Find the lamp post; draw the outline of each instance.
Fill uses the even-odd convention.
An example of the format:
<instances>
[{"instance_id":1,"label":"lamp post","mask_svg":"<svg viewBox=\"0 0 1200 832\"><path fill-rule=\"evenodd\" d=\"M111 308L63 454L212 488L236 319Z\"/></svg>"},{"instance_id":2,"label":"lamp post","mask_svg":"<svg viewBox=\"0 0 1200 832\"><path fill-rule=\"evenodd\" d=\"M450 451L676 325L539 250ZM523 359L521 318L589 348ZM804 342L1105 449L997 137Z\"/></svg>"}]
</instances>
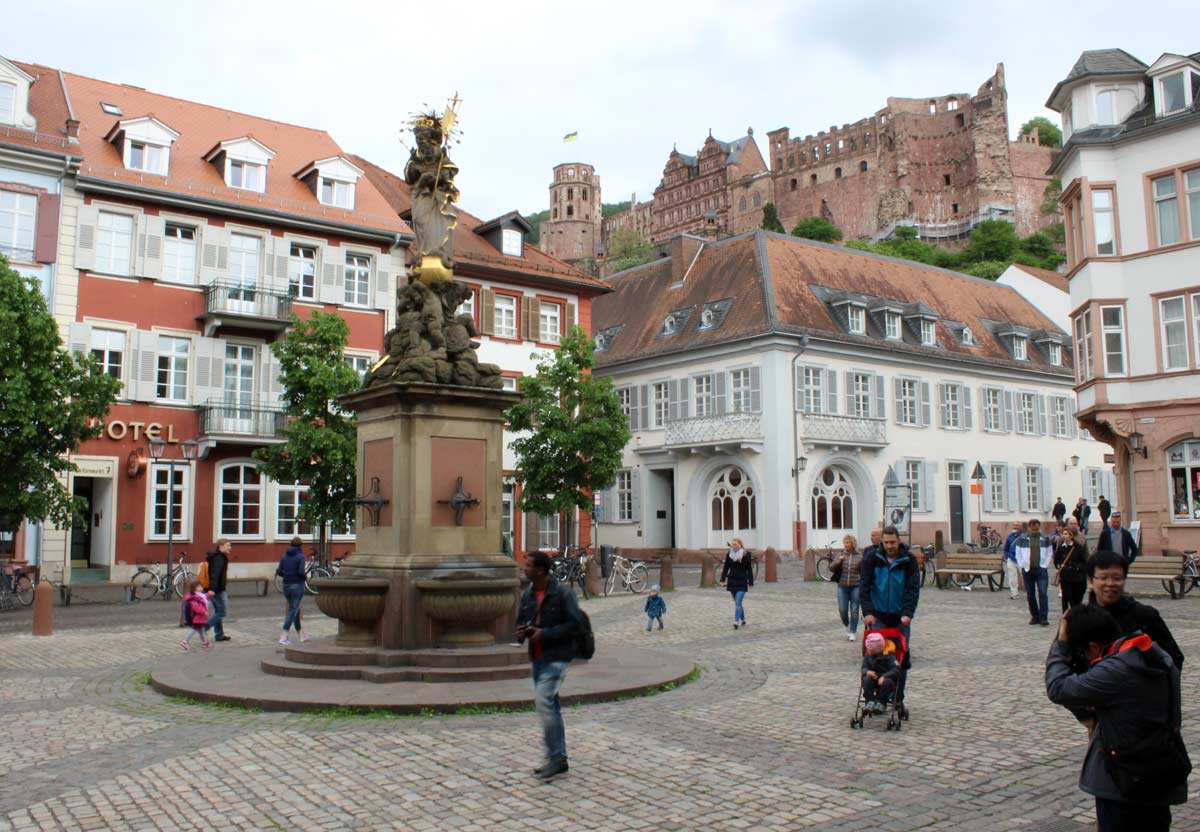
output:
<instances>
[{"instance_id":1,"label":"lamp post","mask_svg":"<svg viewBox=\"0 0 1200 832\"><path fill-rule=\"evenodd\" d=\"M972 485L972 490L977 494L977 508L979 520L978 522L982 523L983 507L983 492L987 476L981 462L977 461L971 475Z\"/></svg>"},{"instance_id":2,"label":"lamp post","mask_svg":"<svg viewBox=\"0 0 1200 832\"><path fill-rule=\"evenodd\" d=\"M165 463L169 469L168 498L166 512L167 539L166 580L167 589L163 594L164 601L169 599L173 585L172 575L173 565L173 533L175 521L174 514L174 502L176 478L174 473L176 465L180 464L180 460L166 459ZM153 438L148 440L150 458L157 461L162 460L167 444L163 439ZM189 439L180 443L184 463L188 463L196 457L199 444L195 439Z\"/></svg>"}]
</instances>

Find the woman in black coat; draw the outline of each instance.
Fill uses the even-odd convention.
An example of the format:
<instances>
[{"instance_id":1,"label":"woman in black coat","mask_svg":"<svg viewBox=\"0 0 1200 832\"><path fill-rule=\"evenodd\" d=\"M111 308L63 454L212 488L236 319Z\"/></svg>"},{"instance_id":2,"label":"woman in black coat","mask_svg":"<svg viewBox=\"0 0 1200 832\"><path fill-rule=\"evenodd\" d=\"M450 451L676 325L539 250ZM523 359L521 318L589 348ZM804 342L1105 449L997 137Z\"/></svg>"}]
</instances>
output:
<instances>
[{"instance_id":1,"label":"woman in black coat","mask_svg":"<svg viewBox=\"0 0 1200 832\"><path fill-rule=\"evenodd\" d=\"M734 630L746 625L743 607L743 600L748 590L754 583L752 554L743 548L742 541L738 538L733 538L723 564L720 579L721 585L727 588L734 600Z\"/></svg>"},{"instance_id":2,"label":"woman in black coat","mask_svg":"<svg viewBox=\"0 0 1200 832\"><path fill-rule=\"evenodd\" d=\"M1062 594L1062 608L1064 612L1073 606L1083 602L1087 580L1085 564L1088 555L1087 544L1082 534L1077 535L1072 527L1066 527L1053 555L1053 562L1058 572L1058 581Z\"/></svg>"}]
</instances>

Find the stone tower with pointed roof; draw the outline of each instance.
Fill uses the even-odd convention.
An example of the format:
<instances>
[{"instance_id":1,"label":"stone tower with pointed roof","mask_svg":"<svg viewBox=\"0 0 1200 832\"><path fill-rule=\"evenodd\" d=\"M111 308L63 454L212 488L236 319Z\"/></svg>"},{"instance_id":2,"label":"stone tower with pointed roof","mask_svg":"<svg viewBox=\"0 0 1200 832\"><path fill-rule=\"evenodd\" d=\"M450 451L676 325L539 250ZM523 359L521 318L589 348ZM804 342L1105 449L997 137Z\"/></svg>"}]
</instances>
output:
<instances>
[{"instance_id":1,"label":"stone tower with pointed roof","mask_svg":"<svg viewBox=\"0 0 1200 832\"><path fill-rule=\"evenodd\" d=\"M592 165L569 161L555 166L553 180L549 187L550 195L550 217L542 222L540 228L540 247L547 253L591 273L597 253L597 246L601 241L601 185Z\"/></svg>"}]
</instances>

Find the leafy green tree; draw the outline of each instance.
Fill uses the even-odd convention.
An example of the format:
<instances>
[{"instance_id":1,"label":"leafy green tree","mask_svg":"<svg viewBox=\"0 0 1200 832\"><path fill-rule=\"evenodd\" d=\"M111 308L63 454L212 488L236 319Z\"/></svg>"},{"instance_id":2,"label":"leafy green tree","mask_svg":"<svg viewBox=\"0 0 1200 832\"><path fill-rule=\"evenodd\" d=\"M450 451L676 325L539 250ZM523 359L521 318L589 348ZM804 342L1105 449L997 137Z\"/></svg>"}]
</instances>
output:
<instances>
[{"instance_id":1,"label":"leafy green tree","mask_svg":"<svg viewBox=\"0 0 1200 832\"><path fill-rule=\"evenodd\" d=\"M1016 252L1019 241L1012 223L1001 220L984 220L971 232L969 245L963 252L964 262L976 262L988 260L999 261L1011 261Z\"/></svg>"},{"instance_id":2,"label":"leafy green tree","mask_svg":"<svg viewBox=\"0 0 1200 832\"><path fill-rule=\"evenodd\" d=\"M1010 261L984 260L972 262L961 270L967 274L993 281L998 279L1001 274L1011 265Z\"/></svg>"},{"instance_id":3,"label":"leafy green tree","mask_svg":"<svg viewBox=\"0 0 1200 832\"><path fill-rule=\"evenodd\" d=\"M101 423L121 388L119 380L103 373L92 356L73 356L61 343L57 325L48 309L37 282L13 270L4 256L0 255L0 462L0 469L5 475L4 487L0 489L0 531L14 534L24 520L49 521L64 528L83 511L82 502L71 495L62 482L77 467L67 457L82 441L101 435Z\"/></svg>"},{"instance_id":4,"label":"leafy green tree","mask_svg":"<svg viewBox=\"0 0 1200 832\"><path fill-rule=\"evenodd\" d=\"M1039 141L1042 145L1056 148L1062 146L1062 133L1059 127L1047 118L1043 116L1035 116L1024 123L1020 128L1019 135L1026 135L1037 129Z\"/></svg>"},{"instance_id":5,"label":"leafy green tree","mask_svg":"<svg viewBox=\"0 0 1200 832\"><path fill-rule=\"evenodd\" d=\"M763 217L761 227L764 230L779 233L785 233L785 229L779 219L776 207L773 202L767 202L763 208Z\"/></svg>"},{"instance_id":6,"label":"leafy green tree","mask_svg":"<svg viewBox=\"0 0 1200 832\"><path fill-rule=\"evenodd\" d=\"M1054 177L1046 186L1043 193L1043 201L1040 207L1040 212L1044 215L1055 215L1059 213L1059 201L1062 191L1062 182L1060 177Z\"/></svg>"},{"instance_id":7,"label":"leafy green tree","mask_svg":"<svg viewBox=\"0 0 1200 832\"><path fill-rule=\"evenodd\" d=\"M1065 256L1059 252L1050 236L1042 232L1036 232L1020 240L1017 253L1014 258L1016 262L1048 269L1054 269L1065 260Z\"/></svg>"},{"instance_id":8,"label":"leafy green tree","mask_svg":"<svg viewBox=\"0 0 1200 832\"><path fill-rule=\"evenodd\" d=\"M627 417L623 413L610 379L596 379L591 372L594 366L593 342L581 328L576 326L569 332L557 351L538 362L536 374L519 380L523 400L507 410L505 417L516 437L511 441L522 486L519 509L545 516L565 514L568 518L567 540L571 540L575 511L591 509L592 495L614 484L624 448L631 438Z\"/></svg>"},{"instance_id":9,"label":"leafy green tree","mask_svg":"<svg viewBox=\"0 0 1200 832\"><path fill-rule=\"evenodd\" d=\"M326 527L346 528L353 518L356 483L356 416L337 406L337 398L360 389L361 378L345 359L344 352L349 332L347 322L335 314L316 311L304 322L293 312L291 328L286 337L270 347L281 365L280 376L288 420L280 434L286 442L261 448L253 452L260 471L280 483L306 483L309 490L298 514L308 527L319 529L319 551L326 556Z\"/></svg>"},{"instance_id":10,"label":"leafy green tree","mask_svg":"<svg viewBox=\"0 0 1200 832\"><path fill-rule=\"evenodd\" d=\"M791 231L792 236L824 242L836 242L842 240L843 234L833 223L822 217L809 217L800 221Z\"/></svg>"},{"instance_id":11,"label":"leafy green tree","mask_svg":"<svg viewBox=\"0 0 1200 832\"><path fill-rule=\"evenodd\" d=\"M1041 232L1046 234L1056 246L1061 247L1065 245L1065 228L1063 223L1059 222L1046 227Z\"/></svg>"},{"instance_id":12,"label":"leafy green tree","mask_svg":"<svg viewBox=\"0 0 1200 832\"><path fill-rule=\"evenodd\" d=\"M634 229L628 228L621 228L614 232L610 238L607 256L611 272L623 271L651 261L657 258L657 252L653 245L644 236Z\"/></svg>"},{"instance_id":13,"label":"leafy green tree","mask_svg":"<svg viewBox=\"0 0 1200 832\"><path fill-rule=\"evenodd\" d=\"M917 239L917 229L912 226L901 225L895 227L893 231L893 238L897 240L913 240Z\"/></svg>"},{"instance_id":14,"label":"leafy green tree","mask_svg":"<svg viewBox=\"0 0 1200 832\"><path fill-rule=\"evenodd\" d=\"M544 209L535 213L528 215L523 215L525 220L530 223L532 228L527 237L528 242L535 245L539 244L540 238L540 226L542 222L550 218L550 209Z\"/></svg>"}]
</instances>

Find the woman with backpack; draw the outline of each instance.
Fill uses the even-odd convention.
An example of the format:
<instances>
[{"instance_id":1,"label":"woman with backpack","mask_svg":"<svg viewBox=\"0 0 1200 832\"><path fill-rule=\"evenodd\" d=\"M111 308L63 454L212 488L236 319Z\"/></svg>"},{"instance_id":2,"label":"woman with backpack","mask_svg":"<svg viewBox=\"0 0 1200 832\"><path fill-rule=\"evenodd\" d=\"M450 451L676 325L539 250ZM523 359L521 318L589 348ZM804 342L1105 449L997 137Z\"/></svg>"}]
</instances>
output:
<instances>
[{"instance_id":1,"label":"woman with backpack","mask_svg":"<svg viewBox=\"0 0 1200 832\"><path fill-rule=\"evenodd\" d=\"M740 538L733 538L723 564L719 583L727 588L734 600L734 630L746 625L743 603L745 595L754 582L752 555L745 549Z\"/></svg>"}]
</instances>

